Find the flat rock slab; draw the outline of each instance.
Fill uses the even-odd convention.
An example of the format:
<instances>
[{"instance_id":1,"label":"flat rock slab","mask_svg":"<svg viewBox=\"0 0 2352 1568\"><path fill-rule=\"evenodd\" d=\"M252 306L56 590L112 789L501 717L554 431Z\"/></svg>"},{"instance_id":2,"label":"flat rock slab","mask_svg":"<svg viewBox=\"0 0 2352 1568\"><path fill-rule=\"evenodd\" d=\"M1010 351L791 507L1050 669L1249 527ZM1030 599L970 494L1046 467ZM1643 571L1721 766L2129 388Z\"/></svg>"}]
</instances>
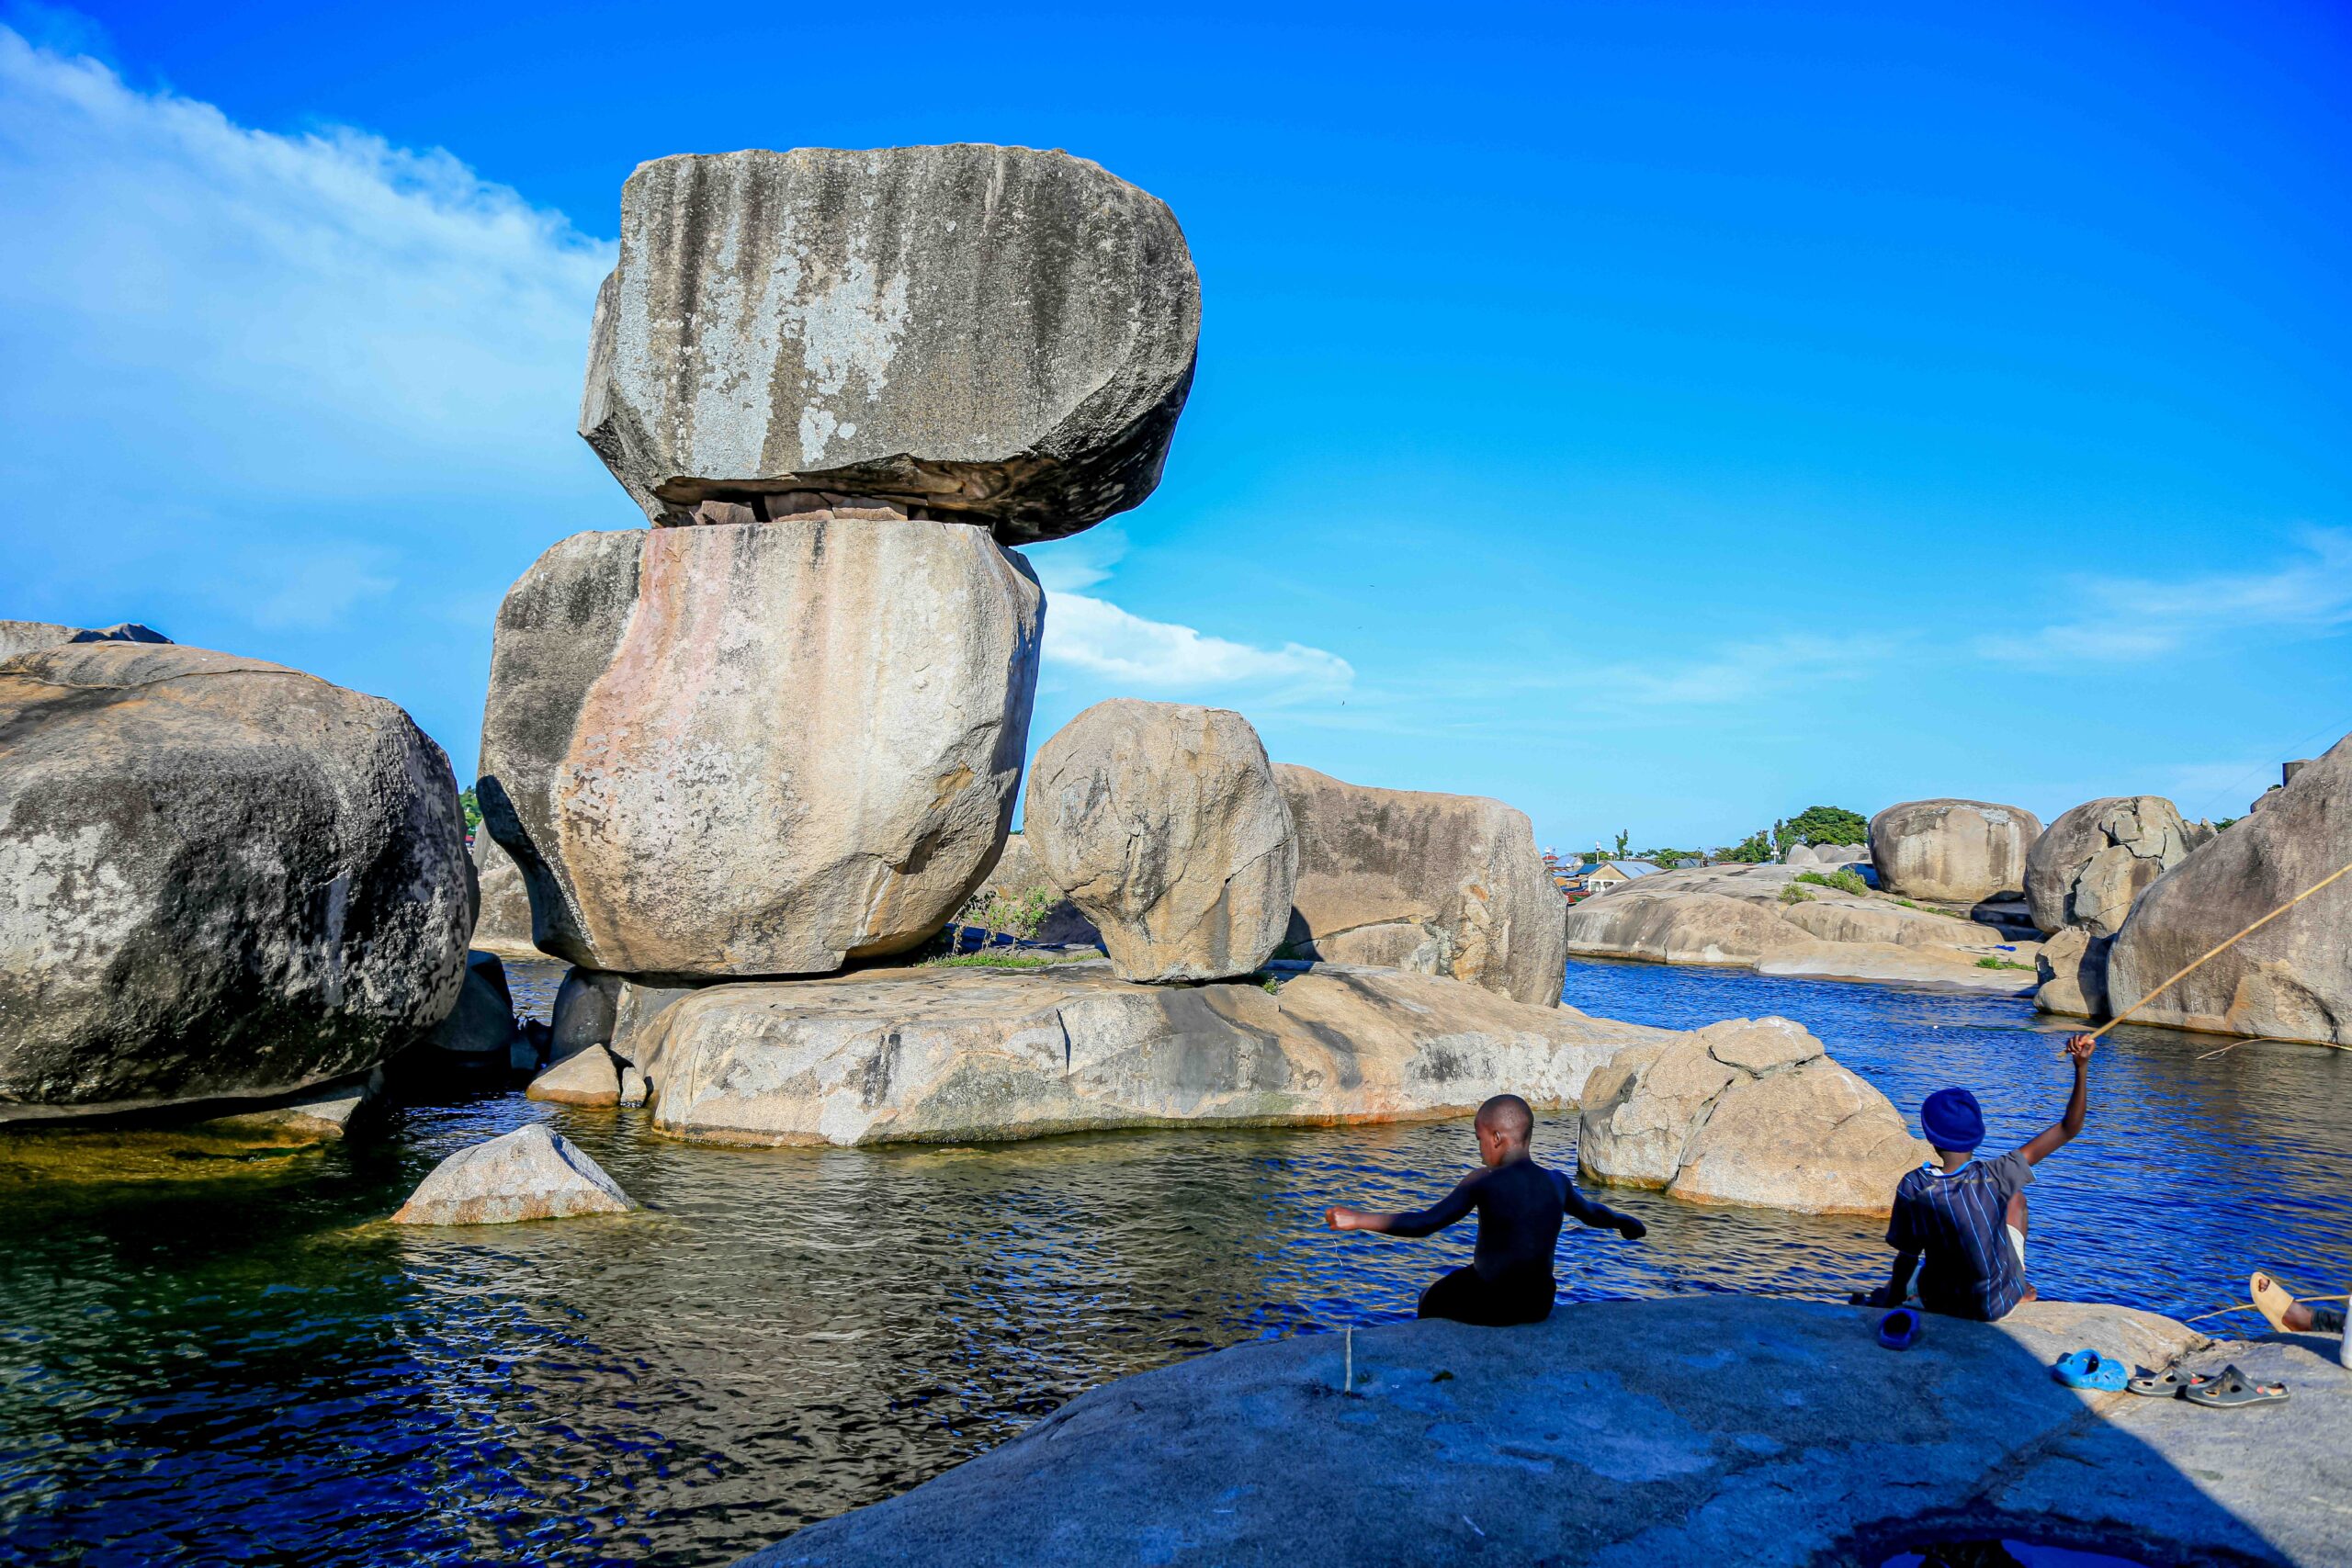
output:
<instances>
[{"instance_id":1,"label":"flat rock slab","mask_svg":"<svg viewBox=\"0 0 2352 1568\"><path fill-rule=\"evenodd\" d=\"M2238 1562L2335 1564L2352 1559L2352 1513L2336 1504L2352 1482L2352 1376L2304 1348L2229 1348L2243 1367L2278 1371L2296 1386L2292 1404L2233 1413L2060 1387L2045 1370L2060 1352L2086 1345L2153 1367L2206 1342L2172 1320L2126 1308L2032 1303L1997 1326L1932 1317L1918 1346L1899 1355L1876 1348L1872 1312L1739 1296L1571 1304L1536 1327L1492 1330L1430 1321L1355 1334L1353 1397L1341 1393L1342 1341L1329 1335L1240 1347L1094 1389L1011 1442L894 1499L816 1525L744 1561L768 1566L995 1562L1351 1565L1466 1561L1654 1568L1668 1564L1873 1564L1935 1536L2000 1533L2119 1552L2151 1564Z\"/></svg>"},{"instance_id":2,"label":"flat rock slab","mask_svg":"<svg viewBox=\"0 0 2352 1568\"><path fill-rule=\"evenodd\" d=\"M1940 950L1884 943L1813 942L1779 949L1759 958L1754 965L1758 973L1779 976L1905 984L2005 995L2030 995L2041 982L2032 960L2036 946L2025 943L2010 962L2022 964L2021 968L1981 967L1978 955L1963 950Z\"/></svg>"},{"instance_id":3,"label":"flat rock slab","mask_svg":"<svg viewBox=\"0 0 2352 1568\"><path fill-rule=\"evenodd\" d=\"M435 1168L392 1219L393 1224L422 1225L482 1224L628 1212L638 1206L587 1154L542 1125L533 1124L453 1154Z\"/></svg>"},{"instance_id":4,"label":"flat rock slab","mask_svg":"<svg viewBox=\"0 0 2352 1568\"><path fill-rule=\"evenodd\" d=\"M594 1108L616 1107L621 1100L620 1070L605 1045L592 1044L558 1062L534 1078L526 1090L526 1098L537 1100Z\"/></svg>"},{"instance_id":5,"label":"flat rock slab","mask_svg":"<svg viewBox=\"0 0 2352 1568\"><path fill-rule=\"evenodd\" d=\"M1023 971L957 967L887 971L823 981L727 985L698 991L668 1008L645 1035L639 1059L653 1083L656 1130L695 1141L763 1145L1014 1139L1081 1130L1182 1122L1232 1125L1311 1125L1462 1115L1505 1089L1540 1105L1575 1105L1591 1071L1626 1048L1675 1038L1670 1032L1511 1000L1466 983L1387 970L1323 967L1269 990L1249 981L1179 987L1124 983L1098 961Z\"/></svg>"}]
</instances>

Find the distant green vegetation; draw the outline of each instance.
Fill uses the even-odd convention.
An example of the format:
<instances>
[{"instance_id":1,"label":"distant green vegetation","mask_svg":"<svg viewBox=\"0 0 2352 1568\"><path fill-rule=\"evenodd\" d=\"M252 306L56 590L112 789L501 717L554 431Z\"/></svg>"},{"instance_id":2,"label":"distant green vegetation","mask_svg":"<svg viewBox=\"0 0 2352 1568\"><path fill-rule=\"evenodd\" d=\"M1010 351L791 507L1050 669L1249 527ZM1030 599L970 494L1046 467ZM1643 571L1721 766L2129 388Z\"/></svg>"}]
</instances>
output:
<instances>
[{"instance_id":1,"label":"distant green vegetation","mask_svg":"<svg viewBox=\"0 0 2352 1568\"><path fill-rule=\"evenodd\" d=\"M1668 848L1639 851L1634 857L1665 869L1671 869L1681 864L1699 862L1704 858L1703 851L1696 849L1686 850Z\"/></svg>"},{"instance_id":2,"label":"distant green vegetation","mask_svg":"<svg viewBox=\"0 0 2352 1568\"><path fill-rule=\"evenodd\" d=\"M2030 970L2036 966L1995 956L1985 956L1976 961L1976 967L1996 970Z\"/></svg>"},{"instance_id":3,"label":"distant green vegetation","mask_svg":"<svg viewBox=\"0 0 2352 1568\"><path fill-rule=\"evenodd\" d=\"M482 817L474 788L469 787L460 792L459 799L464 817L466 831L471 834L481 826Z\"/></svg>"},{"instance_id":4,"label":"distant green vegetation","mask_svg":"<svg viewBox=\"0 0 2352 1568\"><path fill-rule=\"evenodd\" d=\"M1871 890L1859 874L1851 870L1841 869L1828 873L1805 872L1798 874L1792 881L1825 886L1857 896L1867 896Z\"/></svg>"},{"instance_id":5,"label":"distant green vegetation","mask_svg":"<svg viewBox=\"0 0 2352 1568\"><path fill-rule=\"evenodd\" d=\"M1065 961L1057 955L1023 953L1011 950L991 948L963 954L944 954L924 959L919 967L979 967L1023 970L1045 967Z\"/></svg>"},{"instance_id":6,"label":"distant green vegetation","mask_svg":"<svg viewBox=\"0 0 2352 1568\"><path fill-rule=\"evenodd\" d=\"M1857 812L1838 807L1814 805L1776 828L1776 836L1784 850L1789 842L1801 841L1809 844L1860 845L1866 840L1868 821Z\"/></svg>"},{"instance_id":7,"label":"distant green vegetation","mask_svg":"<svg viewBox=\"0 0 2352 1568\"><path fill-rule=\"evenodd\" d=\"M1792 885L1783 887L1779 897L1781 904L1792 905L1812 901L1815 896L1801 887Z\"/></svg>"}]
</instances>

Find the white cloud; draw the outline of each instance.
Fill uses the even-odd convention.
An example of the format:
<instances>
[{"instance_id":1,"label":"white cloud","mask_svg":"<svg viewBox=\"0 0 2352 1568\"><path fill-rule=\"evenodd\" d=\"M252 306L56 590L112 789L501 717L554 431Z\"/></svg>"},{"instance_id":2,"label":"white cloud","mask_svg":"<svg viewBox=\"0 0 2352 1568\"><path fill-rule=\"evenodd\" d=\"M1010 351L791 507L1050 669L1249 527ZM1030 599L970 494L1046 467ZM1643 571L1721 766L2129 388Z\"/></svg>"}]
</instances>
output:
<instances>
[{"instance_id":1,"label":"white cloud","mask_svg":"<svg viewBox=\"0 0 2352 1568\"><path fill-rule=\"evenodd\" d=\"M1112 680L1125 688L1181 694L1228 694L1240 688L1257 689L1264 701L1279 702L1335 696L1348 691L1355 675L1351 664L1333 653L1291 642L1277 648L1255 647L1201 633L1193 627L1145 619L1101 599L1061 592L1049 597L1043 656L1046 661Z\"/></svg>"},{"instance_id":2,"label":"white cloud","mask_svg":"<svg viewBox=\"0 0 2352 1568\"><path fill-rule=\"evenodd\" d=\"M2196 642L2248 631L2270 630L2324 635L2352 624L2352 532L2316 528L2304 534L2300 556L2270 570L2209 574L2167 579L2081 577L2072 581L2069 592L2079 607L2074 615L2018 637L1984 637L1976 643L1978 653L1991 660L2036 666L2081 662L2126 663L2156 659Z\"/></svg>"}]
</instances>

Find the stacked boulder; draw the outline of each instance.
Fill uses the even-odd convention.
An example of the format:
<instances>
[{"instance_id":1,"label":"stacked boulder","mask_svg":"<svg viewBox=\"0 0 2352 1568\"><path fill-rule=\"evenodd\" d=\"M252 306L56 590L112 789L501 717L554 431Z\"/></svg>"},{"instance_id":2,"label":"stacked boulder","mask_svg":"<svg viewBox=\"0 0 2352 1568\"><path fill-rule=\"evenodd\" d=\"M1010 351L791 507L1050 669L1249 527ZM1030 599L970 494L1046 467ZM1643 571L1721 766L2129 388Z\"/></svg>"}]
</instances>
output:
<instances>
[{"instance_id":1,"label":"stacked boulder","mask_svg":"<svg viewBox=\"0 0 2352 1568\"><path fill-rule=\"evenodd\" d=\"M598 298L580 429L653 526L564 539L518 581L500 612L481 750L485 824L520 868L537 947L595 978L607 1044L681 994L720 980L813 976L917 947L939 931L999 860L1015 804L1037 667L1045 596L1013 544L1070 535L1141 501L1154 488L1194 368L1199 288L1181 231L1164 205L1091 164L1058 152L962 145L674 157L642 164L624 186L619 263ZM557 1055L582 1031L558 1006Z\"/></svg>"},{"instance_id":2,"label":"stacked boulder","mask_svg":"<svg viewBox=\"0 0 2352 1568\"><path fill-rule=\"evenodd\" d=\"M2034 925L2051 937L2038 956L2041 979L2036 1004L2044 1011L2098 1019L2106 1016L2105 971L2109 948L2138 897L2165 871L2188 859L2196 839L2172 802L2160 796L2098 798L2063 813L2035 842L2027 858L2025 894Z\"/></svg>"},{"instance_id":3,"label":"stacked boulder","mask_svg":"<svg viewBox=\"0 0 2352 1568\"><path fill-rule=\"evenodd\" d=\"M466 982L472 893L458 798L447 758L398 706L271 663L162 642L108 637L60 643L0 662L0 1121L292 1095L369 1070L449 1017Z\"/></svg>"},{"instance_id":4,"label":"stacked boulder","mask_svg":"<svg viewBox=\"0 0 2352 1568\"><path fill-rule=\"evenodd\" d=\"M1295 956L1403 969L1464 981L1535 1006L1557 1006L1564 980L1567 943L1564 905L1524 813L1488 798L1357 786L1303 767L1283 764L1274 770L1298 838L1299 867L1288 946Z\"/></svg>"},{"instance_id":5,"label":"stacked boulder","mask_svg":"<svg viewBox=\"0 0 2352 1568\"><path fill-rule=\"evenodd\" d=\"M1894 895L1939 902L1976 904L2024 887L2027 855L2043 831L2035 815L2020 807L1972 800L1940 798L1896 804L1878 813L1871 821L1868 835L1871 858L1883 889Z\"/></svg>"},{"instance_id":6,"label":"stacked boulder","mask_svg":"<svg viewBox=\"0 0 2352 1568\"><path fill-rule=\"evenodd\" d=\"M1300 860L1292 821L1263 746L1245 717L1229 710L1115 698L1086 709L1040 748L1028 790L1023 829L1044 874L1098 929L1117 977L1156 983L1224 978L1255 972L1285 937Z\"/></svg>"}]
</instances>

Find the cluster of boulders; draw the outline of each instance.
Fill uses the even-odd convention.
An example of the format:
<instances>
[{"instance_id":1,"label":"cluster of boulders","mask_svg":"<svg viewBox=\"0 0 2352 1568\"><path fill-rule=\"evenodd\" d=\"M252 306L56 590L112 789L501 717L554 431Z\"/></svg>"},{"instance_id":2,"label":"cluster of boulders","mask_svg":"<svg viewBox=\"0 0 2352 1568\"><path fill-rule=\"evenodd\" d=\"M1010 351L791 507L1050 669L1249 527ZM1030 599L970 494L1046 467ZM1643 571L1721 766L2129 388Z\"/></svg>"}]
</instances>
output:
<instances>
[{"instance_id":1,"label":"cluster of boulders","mask_svg":"<svg viewBox=\"0 0 2352 1568\"><path fill-rule=\"evenodd\" d=\"M1868 844L1810 844L1799 843L1790 847L1782 856L1782 863L1796 866L1847 866L1868 862L1871 857Z\"/></svg>"}]
</instances>

